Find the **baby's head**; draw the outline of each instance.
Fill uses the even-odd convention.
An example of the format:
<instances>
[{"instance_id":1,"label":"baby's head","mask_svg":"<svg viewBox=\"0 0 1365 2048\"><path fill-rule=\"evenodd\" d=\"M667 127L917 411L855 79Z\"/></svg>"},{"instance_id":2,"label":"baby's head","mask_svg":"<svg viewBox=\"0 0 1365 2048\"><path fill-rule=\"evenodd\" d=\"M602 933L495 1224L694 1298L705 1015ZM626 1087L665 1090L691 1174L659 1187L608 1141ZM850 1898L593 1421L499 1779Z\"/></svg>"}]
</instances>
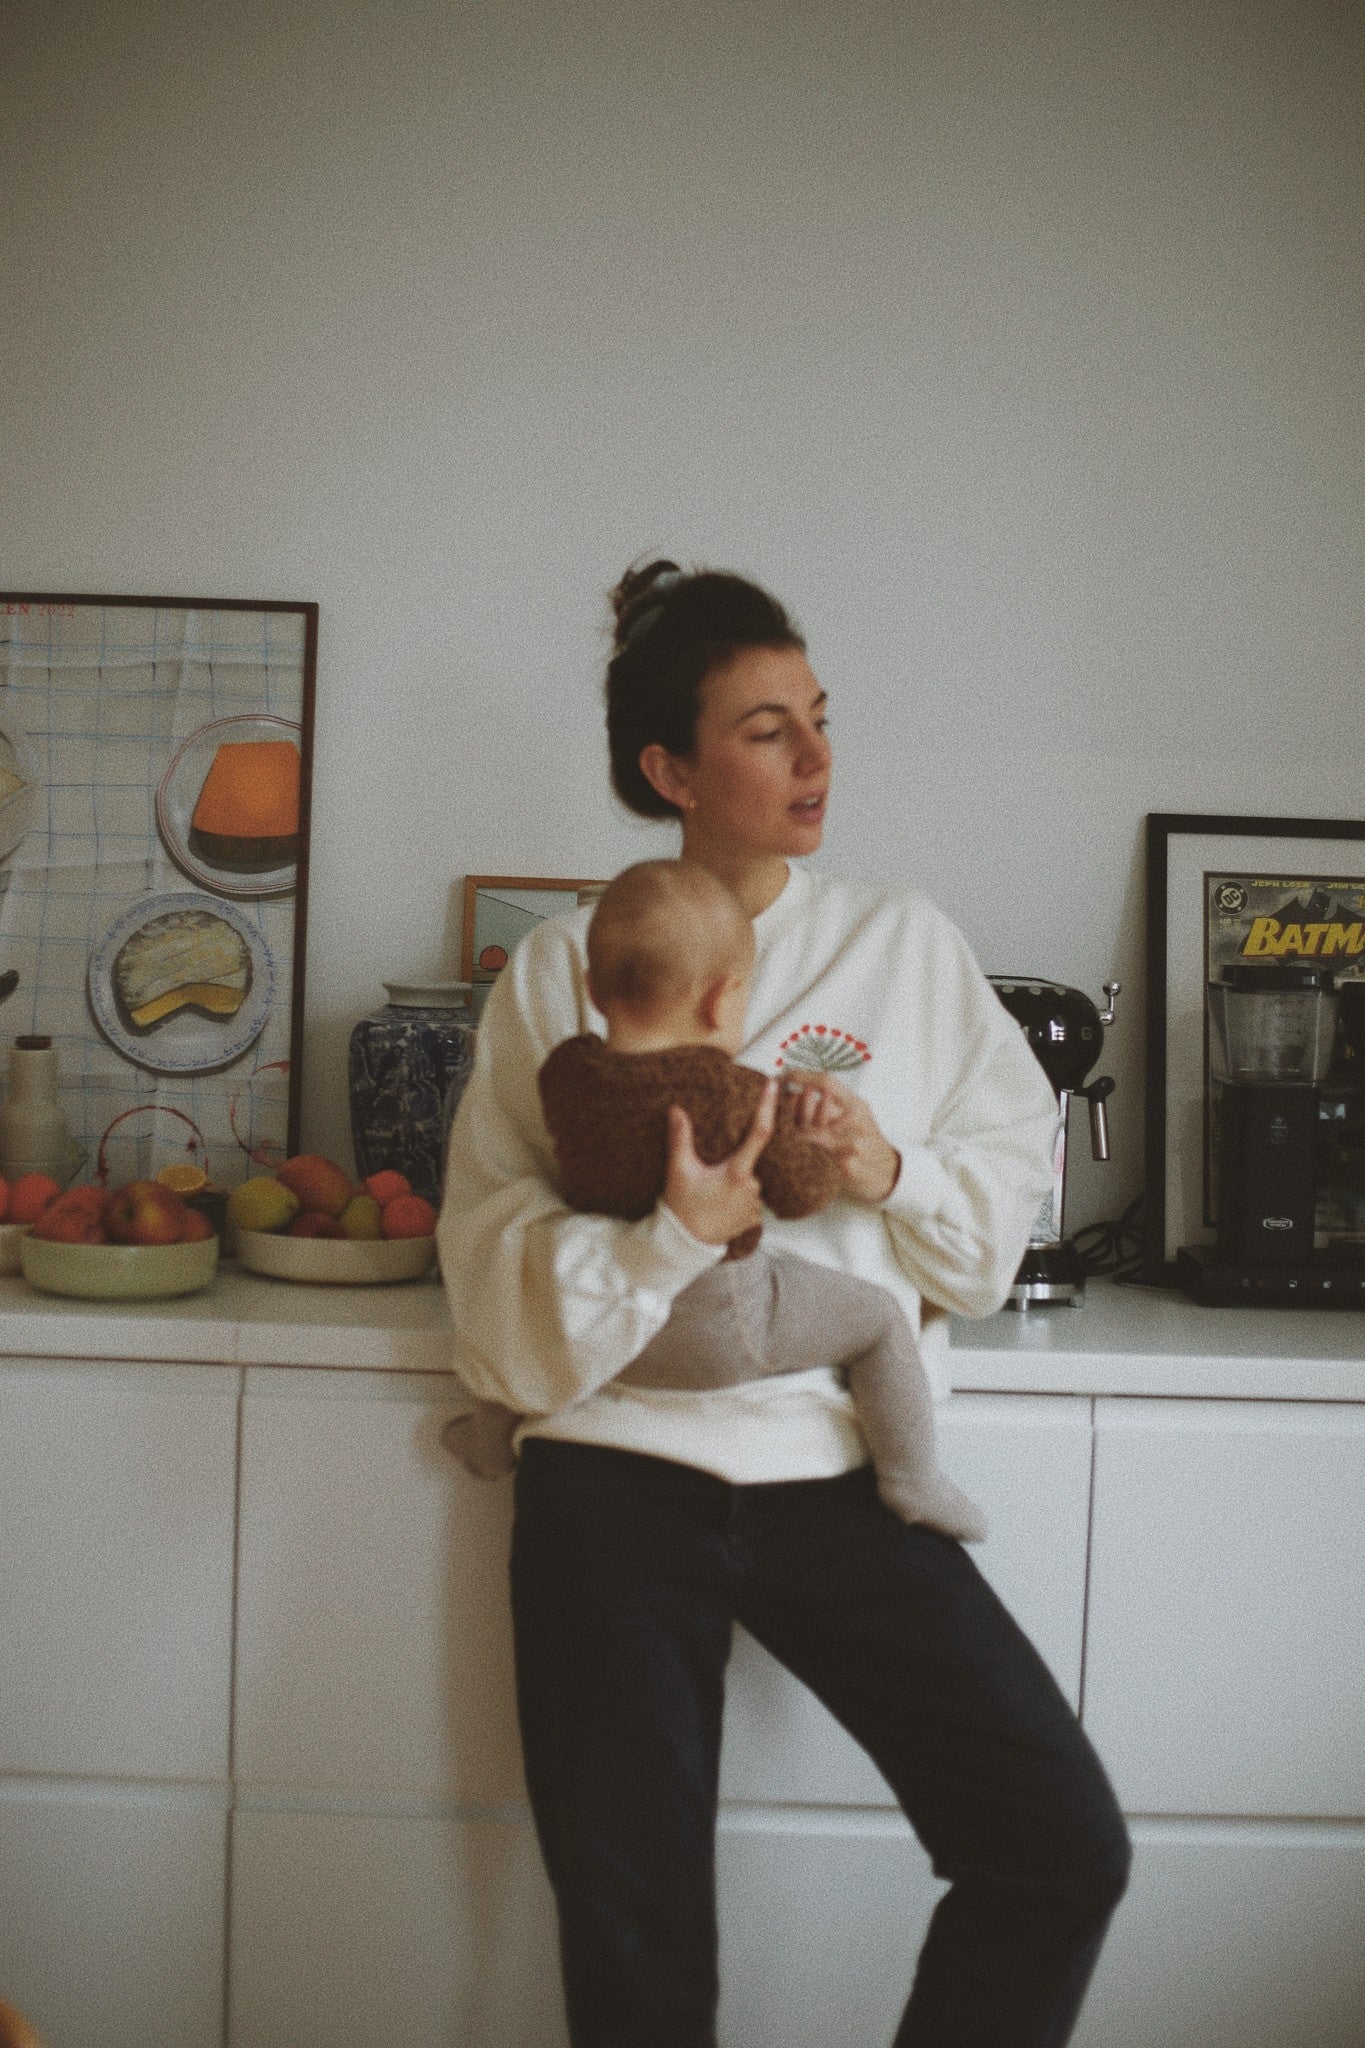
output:
<instances>
[{"instance_id":1,"label":"baby's head","mask_svg":"<svg viewBox=\"0 0 1365 2048\"><path fill-rule=\"evenodd\" d=\"M710 871L693 862L675 859L642 862L618 874L598 901L587 934L589 994L607 1021L609 1041L627 1050L655 1050L669 1045L709 1043L735 1053L743 1041L745 1007L754 954L753 928L730 890Z\"/></svg>"}]
</instances>

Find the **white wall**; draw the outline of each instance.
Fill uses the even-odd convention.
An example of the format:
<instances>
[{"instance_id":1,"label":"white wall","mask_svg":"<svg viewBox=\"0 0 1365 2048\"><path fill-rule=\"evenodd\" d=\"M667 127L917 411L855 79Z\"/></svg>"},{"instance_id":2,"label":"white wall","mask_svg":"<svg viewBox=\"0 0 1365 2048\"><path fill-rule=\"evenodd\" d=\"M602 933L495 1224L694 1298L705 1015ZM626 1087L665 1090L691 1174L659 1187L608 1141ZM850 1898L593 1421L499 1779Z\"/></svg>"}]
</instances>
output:
<instances>
[{"instance_id":1,"label":"white wall","mask_svg":"<svg viewBox=\"0 0 1365 2048\"><path fill-rule=\"evenodd\" d=\"M959 917L988 969L1044 972L1091 988L1117 970L1128 1012L1114 1036L1116 1164L1087 1176L1074 1220L1116 1210L1141 1184L1141 817L1151 809L1360 816L1365 625L1365 204L1361 10L1349 0L973 0L897 6L878 0L579 0L567 7L426 0L130 5L9 0L0 142L0 583L12 588L314 598L322 603L304 1140L345 1153L344 1044L386 976L455 969L452 891L465 871L606 872L666 838L625 818L606 795L599 698L606 588L643 549L753 572L789 600L835 701L839 768L828 864L916 879Z\"/></svg>"}]
</instances>

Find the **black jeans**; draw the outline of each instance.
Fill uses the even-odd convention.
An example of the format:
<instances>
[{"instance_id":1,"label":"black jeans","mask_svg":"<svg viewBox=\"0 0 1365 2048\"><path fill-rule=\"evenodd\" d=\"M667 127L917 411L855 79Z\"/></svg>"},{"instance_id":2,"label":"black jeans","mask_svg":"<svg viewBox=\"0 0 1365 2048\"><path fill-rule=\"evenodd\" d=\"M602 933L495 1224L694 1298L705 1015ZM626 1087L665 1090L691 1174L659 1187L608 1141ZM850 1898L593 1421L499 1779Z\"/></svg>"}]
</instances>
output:
<instances>
[{"instance_id":1,"label":"black jeans","mask_svg":"<svg viewBox=\"0 0 1365 2048\"><path fill-rule=\"evenodd\" d=\"M877 1498L870 1467L836 1479L735 1486L680 1464L619 1450L531 1439L522 1445L511 1565L519 1711L530 1799L559 1914L564 1993L573 2048L713 2048L718 1990L714 1847L725 1664L736 1619L815 1692L879 1765L949 1890L936 1907L894 2048L1059 2048L1068 2039L1130 1862L1128 1835L1101 1765L1046 1666L955 1540L896 1518Z\"/></svg>"}]
</instances>

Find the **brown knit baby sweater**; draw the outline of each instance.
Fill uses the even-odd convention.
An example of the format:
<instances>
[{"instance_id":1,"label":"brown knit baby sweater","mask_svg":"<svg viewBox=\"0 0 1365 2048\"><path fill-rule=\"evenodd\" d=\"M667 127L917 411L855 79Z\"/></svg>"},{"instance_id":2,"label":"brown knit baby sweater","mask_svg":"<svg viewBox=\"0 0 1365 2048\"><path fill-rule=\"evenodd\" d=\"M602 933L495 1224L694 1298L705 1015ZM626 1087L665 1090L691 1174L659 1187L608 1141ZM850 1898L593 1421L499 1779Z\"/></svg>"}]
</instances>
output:
<instances>
[{"instance_id":1,"label":"brown knit baby sweater","mask_svg":"<svg viewBox=\"0 0 1365 2048\"><path fill-rule=\"evenodd\" d=\"M573 1209L638 1221L652 1212L662 1191L667 1169L669 1105L678 1103L691 1118L698 1157L716 1165L734 1152L751 1126L766 1078L713 1046L685 1046L647 1053L614 1052L596 1034L583 1034L558 1044L539 1070L539 1086L546 1124L554 1143L565 1199ZM776 1128L754 1167L764 1202L776 1217L793 1220L817 1213L837 1195L841 1175L833 1157L796 1127L797 1095L780 1096ZM742 1258L758 1247L761 1226L730 1241L726 1257Z\"/></svg>"}]
</instances>

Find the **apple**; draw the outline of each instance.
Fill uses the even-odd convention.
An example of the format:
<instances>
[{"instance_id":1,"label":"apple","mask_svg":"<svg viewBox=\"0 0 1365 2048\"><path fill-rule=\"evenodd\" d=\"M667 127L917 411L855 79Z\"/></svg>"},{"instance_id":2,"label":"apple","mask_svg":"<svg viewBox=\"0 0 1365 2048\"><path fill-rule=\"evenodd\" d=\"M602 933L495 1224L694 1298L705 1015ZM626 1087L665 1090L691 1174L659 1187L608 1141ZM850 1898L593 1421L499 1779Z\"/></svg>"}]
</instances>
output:
<instances>
[{"instance_id":1,"label":"apple","mask_svg":"<svg viewBox=\"0 0 1365 2048\"><path fill-rule=\"evenodd\" d=\"M187 1207L181 1197L164 1185L148 1180L134 1180L112 1192L104 1204L104 1223L111 1239L120 1243L145 1246L180 1242L184 1236Z\"/></svg>"},{"instance_id":2,"label":"apple","mask_svg":"<svg viewBox=\"0 0 1365 2048\"><path fill-rule=\"evenodd\" d=\"M392 1169L386 1169L367 1176L363 1183L363 1191L382 1205L396 1195L412 1193L411 1183L402 1173Z\"/></svg>"},{"instance_id":3,"label":"apple","mask_svg":"<svg viewBox=\"0 0 1365 2048\"><path fill-rule=\"evenodd\" d=\"M340 1239L346 1235L337 1217L319 1209L301 1212L289 1226L287 1234L294 1237Z\"/></svg>"}]
</instances>

